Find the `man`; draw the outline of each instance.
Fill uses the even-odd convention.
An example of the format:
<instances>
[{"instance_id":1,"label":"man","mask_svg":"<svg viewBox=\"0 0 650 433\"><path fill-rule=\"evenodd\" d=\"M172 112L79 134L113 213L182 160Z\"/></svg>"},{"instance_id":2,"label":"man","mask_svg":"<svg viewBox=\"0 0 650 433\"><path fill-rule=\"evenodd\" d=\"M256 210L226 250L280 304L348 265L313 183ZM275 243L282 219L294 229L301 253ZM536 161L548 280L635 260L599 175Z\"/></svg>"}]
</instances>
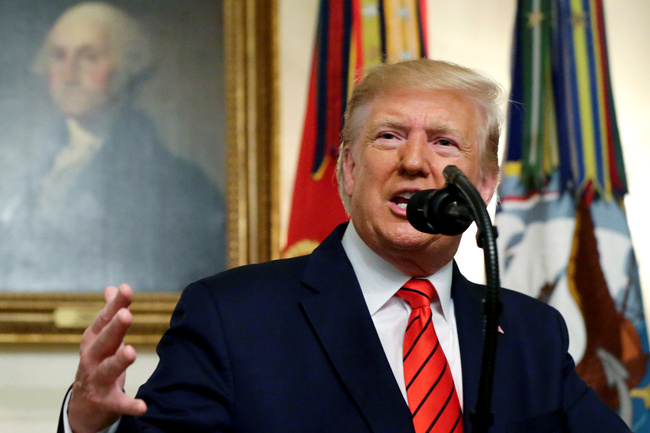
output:
<instances>
[{"instance_id":1,"label":"man","mask_svg":"<svg viewBox=\"0 0 650 433\"><path fill-rule=\"evenodd\" d=\"M83 3L70 8L55 22L34 64L35 71L47 77L51 99L57 111L54 127L40 140L8 150L23 164L13 163L0 172L0 241L0 287L32 291L66 290L79 291L95 290L107 280L129 281L141 291L176 291L180 285L225 267L225 207L219 190L199 169L171 154L159 138L154 123L132 104L136 85L151 72L153 62L151 45L135 19L113 6L102 3Z\"/></svg>"},{"instance_id":2,"label":"man","mask_svg":"<svg viewBox=\"0 0 650 433\"><path fill-rule=\"evenodd\" d=\"M483 336L482 299L483 287L464 280L453 261L461 236L426 235L413 229L407 220L405 206L413 192L444 187L443 168L453 163L467 175L487 202L493 194L498 175L496 150L499 136L498 89L492 82L465 68L439 61L418 60L376 67L355 89L346 111L339 162L339 185L352 222L339 227L309 256L238 268L190 285L182 295L168 331L159 344L160 365L133 400L122 392L125 370L135 359L134 349L121 343L131 321L129 286L106 289L107 306L84 335L78 372L66 408L71 430L77 433L95 432L118 421L118 431L293 432L471 432L470 414L477 401ZM495 418L490 432L625 432L630 431L579 378L567 350L567 332L560 314L546 305L517 293L504 290L492 407ZM419 344L434 333L438 341L413 369L411 354L420 357ZM425 305L417 305L412 295L435 287ZM441 362L436 378L424 373L434 362ZM444 402L437 394L441 383L445 387ZM432 321L419 322L428 313Z\"/></svg>"}]
</instances>

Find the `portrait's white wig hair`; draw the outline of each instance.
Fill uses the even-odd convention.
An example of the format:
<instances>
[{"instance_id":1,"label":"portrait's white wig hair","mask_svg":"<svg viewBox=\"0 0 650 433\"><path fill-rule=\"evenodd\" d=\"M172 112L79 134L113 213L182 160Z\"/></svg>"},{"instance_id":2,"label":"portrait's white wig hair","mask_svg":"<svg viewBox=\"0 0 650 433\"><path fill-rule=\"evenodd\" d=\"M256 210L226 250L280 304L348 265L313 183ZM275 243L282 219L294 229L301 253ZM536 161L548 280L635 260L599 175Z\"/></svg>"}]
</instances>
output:
<instances>
[{"instance_id":1,"label":"portrait's white wig hair","mask_svg":"<svg viewBox=\"0 0 650 433\"><path fill-rule=\"evenodd\" d=\"M45 39L33 62L32 71L38 74L47 74L49 66L51 39L56 30L73 22L89 20L97 22L107 28L110 46L116 62L117 81L123 85L152 67L154 59L151 42L145 34L137 20L122 10L112 5L101 2L86 2L74 6L63 13L57 20Z\"/></svg>"}]
</instances>

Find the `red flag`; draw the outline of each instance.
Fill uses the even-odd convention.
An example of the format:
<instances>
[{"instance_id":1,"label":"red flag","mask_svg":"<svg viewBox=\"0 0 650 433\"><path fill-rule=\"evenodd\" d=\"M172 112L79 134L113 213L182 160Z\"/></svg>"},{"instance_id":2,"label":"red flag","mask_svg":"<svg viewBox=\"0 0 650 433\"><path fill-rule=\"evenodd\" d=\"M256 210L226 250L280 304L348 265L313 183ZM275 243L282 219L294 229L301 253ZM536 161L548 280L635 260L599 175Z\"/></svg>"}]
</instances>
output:
<instances>
[{"instance_id":1,"label":"red flag","mask_svg":"<svg viewBox=\"0 0 650 433\"><path fill-rule=\"evenodd\" d=\"M321 0L319 11L318 29L313 54L305 119L292 202L287 242L282 255L288 257L309 253L340 223L349 219L339 197L336 176L336 162L338 155L339 138L346 101L355 80L362 75L363 69L385 60L392 61L426 56L423 27L424 1L417 0Z\"/></svg>"}]
</instances>

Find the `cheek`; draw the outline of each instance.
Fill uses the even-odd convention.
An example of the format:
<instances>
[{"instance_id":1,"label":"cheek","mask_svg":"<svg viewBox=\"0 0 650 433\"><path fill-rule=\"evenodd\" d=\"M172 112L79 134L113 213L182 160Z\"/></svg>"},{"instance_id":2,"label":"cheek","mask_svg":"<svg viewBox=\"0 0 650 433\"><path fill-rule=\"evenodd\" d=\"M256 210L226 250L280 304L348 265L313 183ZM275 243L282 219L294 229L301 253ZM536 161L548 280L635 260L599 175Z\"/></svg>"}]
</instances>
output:
<instances>
[{"instance_id":1,"label":"cheek","mask_svg":"<svg viewBox=\"0 0 650 433\"><path fill-rule=\"evenodd\" d=\"M384 150L379 150L372 148L366 148L354 157L357 162L348 166L346 173L346 191L350 196L354 192L360 195L367 196L381 190L384 186L398 170L399 160L395 152Z\"/></svg>"},{"instance_id":2,"label":"cheek","mask_svg":"<svg viewBox=\"0 0 650 433\"><path fill-rule=\"evenodd\" d=\"M376 188L379 188L387 182L399 172L400 168L400 159L395 151L382 150L380 151L368 152L367 158L367 162L365 165L365 174L369 184Z\"/></svg>"},{"instance_id":3,"label":"cheek","mask_svg":"<svg viewBox=\"0 0 650 433\"><path fill-rule=\"evenodd\" d=\"M480 168L478 164L470 162L461 163L461 162L456 165L476 188L485 202L487 204L494 194L498 173L493 171L485 171Z\"/></svg>"},{"instance_id":4,"label":"cheek","mask_svg":"<svg viewBox=\"0 0 650 433\"><path fill-rule=\"evenodd\" d=\"M105 63L107 64L101 64L87 70L84 76L84 81L87 87L93 90L102 91L108 90L111 84L114 74L114 68L112 64Z\"/></svg>"},{"instance_id":5,"label":"cheek","mask_svg":"<svg viewBox=\"0 0 650 433\"><path fill-rule=\"evenodd\" d=\"M51 87L58 87L61 83L65 81L64 78L61 68L54 66L50 66L49 71L49 82Z\"/></svg>"}]
</instances>

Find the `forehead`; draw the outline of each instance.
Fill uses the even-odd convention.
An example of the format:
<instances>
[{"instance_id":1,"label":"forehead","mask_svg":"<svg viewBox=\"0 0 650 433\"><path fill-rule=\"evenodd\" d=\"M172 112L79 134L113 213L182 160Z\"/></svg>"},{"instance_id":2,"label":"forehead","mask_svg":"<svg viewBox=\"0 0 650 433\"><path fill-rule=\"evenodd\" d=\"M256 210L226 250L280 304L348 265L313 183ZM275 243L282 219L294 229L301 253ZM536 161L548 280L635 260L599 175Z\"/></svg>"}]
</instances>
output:
<instances>
[{"instance_id":1,"label":"forehead","mask_svg":"<svg viewBox=\"0 0 650 433\"><path fill-rule=\"evenodd\" d=\"M483 129L484 117L478 103L460 91L441 89L422 89L402 87L393 87L380 92L367 102L364 106L359 108L359 115L358 120L364 124L366 130L384 126L435 128L443 127L457 130L470 134L475 131Z\"/></svg>"},{"instance_id":2,"label":"forehead","mask_svg":"<svg viewBox=\"0 0 650 433\"><path fill-rule=\"evenodd\" d=\"M74 48L84 46L90 46L100 49L104 49L108 48L109 42L109 26L104 22L95 18L80 16L75 16L71 17L64 17L60 22L56 24L50 35L49 42L51 46Z\"/></svg>"}]
</instances>

